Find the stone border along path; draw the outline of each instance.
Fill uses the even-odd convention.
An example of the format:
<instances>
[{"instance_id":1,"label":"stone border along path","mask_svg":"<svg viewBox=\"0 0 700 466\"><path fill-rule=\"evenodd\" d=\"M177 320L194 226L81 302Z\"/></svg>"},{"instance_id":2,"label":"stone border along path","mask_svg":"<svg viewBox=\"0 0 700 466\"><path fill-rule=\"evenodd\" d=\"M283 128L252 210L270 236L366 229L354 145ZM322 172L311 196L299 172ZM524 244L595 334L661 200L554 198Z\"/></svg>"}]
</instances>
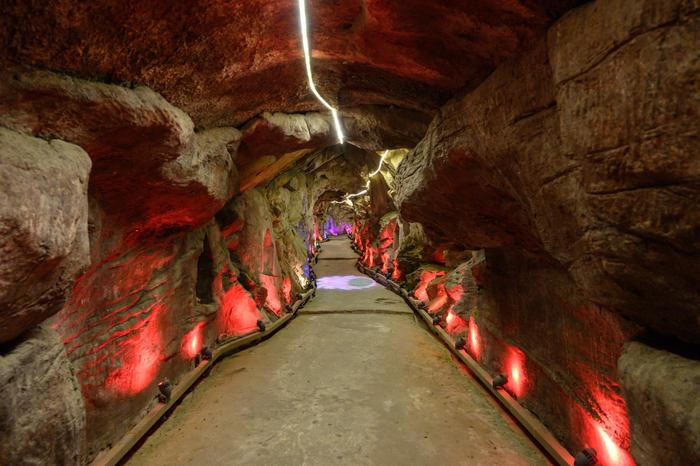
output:
<instances>
[{"instance_id":1,"label":"stone border along path","mask_svg":"<svg viewBox=\"0 0 700 466\"><path fill-rule=\"evenodd\" d=\"M208 378L189 394L165 423L128 460L133 465L178 465L201 464L232 465L436 465L551 465L545 455L472 377L465 376L465 372L400 298L381 286L349 290L319 287L316 298L299 311L297 317L276 337L224 360L213 368ZM319 279L332 276L366 278L355 269L356 258L345 239L325 242L316 270Z\"/></svg>"}]
</instances>

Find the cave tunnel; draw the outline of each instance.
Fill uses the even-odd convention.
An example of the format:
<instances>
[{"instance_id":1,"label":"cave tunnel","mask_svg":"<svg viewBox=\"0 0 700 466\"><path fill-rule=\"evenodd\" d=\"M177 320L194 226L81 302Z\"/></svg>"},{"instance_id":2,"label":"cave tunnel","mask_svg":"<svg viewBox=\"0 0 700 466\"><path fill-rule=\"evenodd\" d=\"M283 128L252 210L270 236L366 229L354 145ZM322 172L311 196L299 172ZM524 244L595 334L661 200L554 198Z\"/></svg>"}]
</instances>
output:
<instances>
[{"instance_id":1,"label":"cave tunnel","mask_svg":"<svg viewBox=\"0 0 700 466\"><path fill-rule=\"evenodd\" d=\"M700 11L692 0L98 0L0 1L0 465L512 465L700 466Z\"/></svg>"}]
</instances>

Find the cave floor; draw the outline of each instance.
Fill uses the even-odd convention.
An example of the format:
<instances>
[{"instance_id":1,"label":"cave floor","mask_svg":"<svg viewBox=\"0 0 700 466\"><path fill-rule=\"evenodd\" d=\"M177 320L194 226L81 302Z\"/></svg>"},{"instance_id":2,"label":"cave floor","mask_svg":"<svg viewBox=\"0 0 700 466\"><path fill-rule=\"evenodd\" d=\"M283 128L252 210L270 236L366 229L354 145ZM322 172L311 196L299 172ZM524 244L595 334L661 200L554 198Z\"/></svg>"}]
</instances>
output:
<instances>
[{"instance_id":1,"label":"cave floor","mask_svg":"<svg viewBox=\"0 0 700 466\"><path fill-rule=\"evenodd\" d=\"M316 269L319 277L317 297L286 327L269 340L220 362L127 462L132 465L239 465L362 465L538 465L551 463L473 378L451 359L451 355L419 322L407 306L392 293L379 286L370 286L369 280L354 269L354 256L347 240L335 240L325 243ZM327 287L347 287L351 290L331 289Z\"/></svg>"}]
</instances>

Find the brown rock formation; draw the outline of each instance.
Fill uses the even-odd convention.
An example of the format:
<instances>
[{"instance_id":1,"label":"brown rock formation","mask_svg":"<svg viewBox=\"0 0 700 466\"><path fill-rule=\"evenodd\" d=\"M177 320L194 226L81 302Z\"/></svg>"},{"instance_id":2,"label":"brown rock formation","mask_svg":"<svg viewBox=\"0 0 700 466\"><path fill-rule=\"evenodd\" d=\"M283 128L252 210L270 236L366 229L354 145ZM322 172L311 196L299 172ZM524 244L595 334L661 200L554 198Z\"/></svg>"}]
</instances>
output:
<instances>
[{"instance_id":1,"label":"brown rock formation","mask_svg":"<svg viewBox=\"0 0 700 466\"><path fill-rule=\"evenodd\" d=\"M700 263L697 259L698 217L697 153L689 144L696 136L697 106L684 96L697 92L697 81L692 79L699 69L686 40L697 18L683 15L687 8L682 1L662 12L650 11L651 2L641 2L618 11L633 11L637 22L609 24L606 32L629 38L621 43L610 40L602 60L577 71L570 71L573 63L591 63L586 57L595 53L577 38L596 34L597 26L617 10L592 5L576 10L554 26L547 39L521 58L501 67L475 91L447 105L433 122L426 137L401 165L397 182L402 213L408 220L421 222L432 235L474 248L514 246L536 253L546 253L562 263L588 298L662 332L675 334L689 341L700 341L696 304ZM640 113L630 103L641 99L647 82L663 82L654 101L669 106ZM638 66L644 66L644 79L638 78ZM569 33L587 27L585 35ZM637 121L620 126L613 121ZM456 207L454 199L467 200Z\"/></svg>"},{"instance_id":2,"label":"brown rock formation","mask_svg":"<svg viewBox=\"0 0 700 466\"><path fill-rule=\"evenodd\" d=\"M0 127L0 249L2 256L0 263L0 343L6 342L49 317L61 309L78 274L89 264L87 220L87 184L90 171L90 159L80 147L57 140L48 141L20 134Z\"/></svg>"},{"instance_id":3,"label":"brown rock formation","mask_svg":"<svg viewBox=\"0 0 700 466\"><path fill-rule=\"evenodd\" d=\"M700 406L697 402L697 388L700 384L700 364L697 360L653 348L641 343L633 342L626 345L620 358L618 368L625 390L625 395L632 427L632 452L639 465L686 464L694 464L700 462Z\"/></svg>"},{"instance_id":4,"label":"brown rock formation","mask_svg":"<svg viewBox=\"0 0 700 466\"><path fill-rule=\"evenodd\" d=\"M27 333L13 349L0 357L0 463L5 464L80 464L85 462L85 412L79 387L59 336L47 326L41 326Z\"/></svg>"}]
</instances>

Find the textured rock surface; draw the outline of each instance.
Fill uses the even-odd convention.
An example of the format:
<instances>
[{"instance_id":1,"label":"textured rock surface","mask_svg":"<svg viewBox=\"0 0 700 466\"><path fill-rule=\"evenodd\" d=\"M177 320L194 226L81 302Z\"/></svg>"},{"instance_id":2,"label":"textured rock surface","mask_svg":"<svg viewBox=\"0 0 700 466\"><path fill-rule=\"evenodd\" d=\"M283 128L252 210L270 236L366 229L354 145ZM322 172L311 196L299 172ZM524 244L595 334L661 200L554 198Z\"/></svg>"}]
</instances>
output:
<instances>
[{"instance_id":1,"label":"textured rock surface","mask_svg":"<svg viewBox=\"0 0 700 466\"><path fill-rule=\"evenodd\" d=\"M473 248L513 246L538 253L545 252L564 264L587 298L661 332L674 334L689 341L700 341L698 237L698 169L698 86L696 76L700 66L692 44L698 44L697 10L679 0L655 10L656 2L620 2L590 4L568 14L551 29L548 39L514 62L501 67L475 91L448 104L433 121L426 137L400 166L397 183L401 212L409 221L420 221L431 235ZM651 82L659 82L650 96L647 88ZM452 199L467 199L457 208ZM600 36L600 42L581 38ZM649 105L633 105L647 99Z\"/></svg>"},{"instance_id":2,"label":"textured rock surface","mask_svg":"<svg viewBox=\"0 0 700 466\"><path fill-rule=\"evenodd\" d=\"M80 464L84 462L85 446L85 412L79 387L61 341L56 332L43 325L31 331L11 349L3 348L4 353L0 357L0 463L6 465L31 464Z\"/></svg>"},{"instance_id":3,"label":"textured rock surface","mask_svg":"<svg viewBox=\"0 0 700 466\"><path fill-rule=\"evenodd\" d=\"M430 121L429 116L419 111L383 106L365 106L353 109L342 109L341 116L347 140L355 146L368 150L383 150L391 148L397 148L412 147L419 142L424 135Z\"/></svg>"},{"instance_id":4,"label":"textured rock surface","mask_svg":"<svg viewBox=\"0 0 700 466\"><path fill-rule=\"evenodd\" d=\"M604 460L630 464L631 437L616 363L624 344L644 326L697 344L700 339L699 229L698 140L698 12L696 2L620 1L590 3L569 13L551 28L547 37L517 59L502 65L475 90L453 100L440 110L423 140L400 164L396 179L398 208L406 221L421 222L430 239L453 247L486 248L487 266L480 306L473 322L475 347L472 351L492 373L510 373L512 391L573 450L592 444L605 455ZM438 284L426 287L427 298L433 300ZM685 440L668 442L682 452ZM473 298L467 289L462 299Z\"/></svg>"},{"instance_id":5,"label":"textured rock surface","mask_svg":"<svg viewBox=\"0 0 700 466\"><path fill-rule=\"evenodd\" d=\"M700 69L700 15L695 1L679 0L665 2L618 0L607 5L589 4L561 20L549 33L550 49L561 132L561 152L575 164L548 185L562 211L548 223L571 224L569 231L553 228L555 236L546 240L547 249L560 261L567 263L575 280L593 301L619 310L627 316L664 333L674 334L685 340L700 343L700 208L700 144L700 83L697 79Z\"/></svg>"},{"instance_id":6,"label":"textured rock surface","mask_svg":"<svg viewBox=\"0 0 700 466\"><path fill-rule=\"evenodd\" d=\"M271 2L262 0L193 2L186 4L177 1L124 3L116 0L93 3L64 0L37 8L32 2L5 6L0 23L0 64L19 63L47 69L59 69L83 77L143 83L165 96L171 102L188 113L200 127L238 125L265 111L305 111L321 108L307 89L298 28L297 2L290 0ZM332 3L308 1L315 74L322 94L346 107L367 104L392 105L424 111L436 108L451 92L476 84L506 57L516 53L556 17L579 1L480 0L446 5L425 0L414 2L344 0Z\"/></svg>"},{"instance_id":7,"label":"textured rock surface","mask_svg":"<svg viewBox=\"0 0 700 466\"><path fill-rule=\"evenodd\" d=\"M700 362L665 351L659 350L638 342L627 343L618 363L618 368L628 406L632 435L632 451L639 466L664 465L673 466L700 463L700 402L697 395L700 389Z\"/></svg>"},{"instance_id":8,"label":"textured rock surface","mask_svg":"<svg viewBox=\"0 0 700 466\"><path fill-rule=\"evenodd\" d=\"M60 310L66 299L75 278L89 264L87 187L91 164L87 154L77 146L56 140L47 141L19 134L4 128L0 129L0 235L0 343L10 340Z\"/></svg>"},{"instance_id":9,"label":"textured rock surface","mask_svg":"<svg viewBox=\"0 0 700 466\"><path fill-rule=\"evenodd\" d=\"M85 402L87 421L88 454L91 458L101 449L117 440L143 413L157 394L156 384L165 376L176 382L180 374L190 368L191 361L180 355L183 336L212 311L206 307L196 308L197 262L203 246L204 232L200 230L151 243L136 245L95 262L77 283L65 308L53 318L52 323L61 334L68 356L74 365ZM211 337L201 336L205 345L216 337L215 331ZM214 286L212 277L208 287Z\"/></svg>"},{"instance_id":10,"label":"textured rock surface","mask_svg":"<svg viewBox=\"0 0 700 466\"><path fill-rule=\"evenodd\" d=\"M236 189L236 175L228 149L235 149L239 134L235 129L216 129L199 134L194 132L194 125L189 117L150 89L143 87L130 88L86 81L43 71L25 73L6 71L0 77L0 123L17 131L44 137L58 138L79 145L89 154L93 164L90 180L90 194L110 216L109 223L126 228L125 235L139 236L153 234L167 230L191 228L204 224L225 202Z\"/></svg>"},{"instance_id":11,"label":"textured rock surface","mask_svg":"<svg viewBox=\"0 0 700 466\"><path fill-rule=\"evenodd\" d=\"M242 190L246 191L263 182L269 180L305 155L312 151L332 144L336 137L332 128L332 122L322 115L317 113L300 114L266 113L247 124L242 131L242 137L237 159L237 164L240 168L242 180Z\"/></svg>"}]
</instances>

